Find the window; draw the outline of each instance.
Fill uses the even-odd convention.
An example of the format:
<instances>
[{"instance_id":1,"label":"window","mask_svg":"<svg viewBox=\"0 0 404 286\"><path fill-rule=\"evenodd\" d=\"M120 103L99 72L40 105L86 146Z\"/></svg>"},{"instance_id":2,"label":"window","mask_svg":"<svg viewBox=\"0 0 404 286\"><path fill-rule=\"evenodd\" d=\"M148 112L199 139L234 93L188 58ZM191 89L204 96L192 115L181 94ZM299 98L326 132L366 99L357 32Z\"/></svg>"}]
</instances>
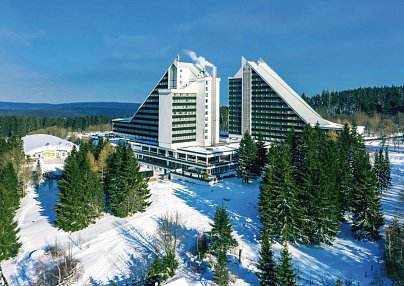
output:
<instances>
[{"instance_id":1,"label":"window","mask_svg":"<svg viewBox=\"0 0 404 286\"><path fill-rule=\"evenodd\" d=\"M208 99L204 100L207 102L205 103L208 103Z\"/></svg>"},{"instance_id":2,"label":"window","mask_svg":"<svg viewBox=\"0 0 404 286\"><path fill-rule=\"evenodd\" d=\"M205 115L208 115L208 111L207 112L206 110Z\"/></svg>"}]
</instances>

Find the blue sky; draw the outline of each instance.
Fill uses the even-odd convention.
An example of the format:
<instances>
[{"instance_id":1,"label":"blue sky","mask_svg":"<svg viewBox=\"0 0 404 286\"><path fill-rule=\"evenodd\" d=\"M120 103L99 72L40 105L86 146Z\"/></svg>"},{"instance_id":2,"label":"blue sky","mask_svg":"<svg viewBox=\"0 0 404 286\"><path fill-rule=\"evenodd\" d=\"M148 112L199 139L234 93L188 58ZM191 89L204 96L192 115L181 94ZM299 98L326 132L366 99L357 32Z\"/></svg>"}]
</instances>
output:
<instances>
[{"instance_id":1,"label":"blue sky","mask_svg":"<svg viewBox=\"0 0 404 286\"><path fill-rule=\"evenodd\" d=\"M182 50L189 49L204 57L218 67L218 75L222 78L221 97L222 104L227 104L227 77L234 75L240 65L241 55L250 60L263 59L300 94L313 95L325 90L339 90L364 86L404 85L404 1L398 0L382 1L367 0L291 1L233 1L195 1L73 0L39 0L35 1L1 0L0 5L0 101L33 102L63 102L96 101L141 102L148 94L156 82L178 53L183 61L191 61Z\"/></svg>"}]
</instances>

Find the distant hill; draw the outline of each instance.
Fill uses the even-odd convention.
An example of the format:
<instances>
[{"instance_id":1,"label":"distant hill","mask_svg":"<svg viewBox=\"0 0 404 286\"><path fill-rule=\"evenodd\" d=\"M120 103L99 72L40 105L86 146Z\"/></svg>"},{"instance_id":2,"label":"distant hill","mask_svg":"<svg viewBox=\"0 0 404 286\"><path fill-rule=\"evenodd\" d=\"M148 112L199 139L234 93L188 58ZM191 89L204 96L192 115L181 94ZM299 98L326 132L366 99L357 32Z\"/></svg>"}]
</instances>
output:
<instances>
[{"instance_id":1,"label":"distant hill","mask_svg":"<svg viewBox=\"0 0 404 286\"><path fill-rule=\"evenodd\" d=\"M128 103L106 102L82 102L58 104L38 103L26 103L6 102L0 101L0 115L33 115L53 117L68 116L85 116L89 115L93 116L100 115L117 117L122 116L133 115L141 104L137 103Z\"/></svg>"}]
</instances>

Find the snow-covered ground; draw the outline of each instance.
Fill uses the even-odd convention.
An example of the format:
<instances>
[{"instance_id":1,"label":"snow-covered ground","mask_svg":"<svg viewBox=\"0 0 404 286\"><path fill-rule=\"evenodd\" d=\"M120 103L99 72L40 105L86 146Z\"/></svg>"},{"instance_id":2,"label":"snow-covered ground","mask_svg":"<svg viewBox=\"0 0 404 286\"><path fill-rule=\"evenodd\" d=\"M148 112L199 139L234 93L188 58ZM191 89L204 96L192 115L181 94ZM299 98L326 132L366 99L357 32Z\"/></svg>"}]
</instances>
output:
<instances>
[{"instance_id":1,"label":"snow-covered ground","mask_svg":"<svg viewBox=\"0 0 404 286\"><path fill-rule=\"evenodd\" d=\"M152 204L146 212L122 219L106 214L94 224L83 230L70 234L56 229L53 224L55 217L53 207L57 199L57 181L44 182L37 191L32 189L22 201L16 217L19 223L22 247L17 257L2 264L3 270L11 285L29 285L32 265L38 253L48 245L56 241L63 245L72 245L74 254L81 260L84 275L77 285L108 285L109 278L123 279L138 271L150 262L153 256L153 239L159 218L166 213L179 213L184 226L182 249L178 255L182 261L177 277L184 276L190 285L211 285L212 274L208 269L198 273L196 265L191 256L191 250L195 248L197 235L209 230L216 206L222 204L228 209L239 245L234 259L230 259L229 267L237 278L234 285L260 285L254 272L259 249L258 238L260 225L257 206L259 190L259 181L245 186L238 178L232 178L214 186L205 186L179 181L150 183ZM330 246L317 246L291 245L290 247L299 276L299 285L333 285L338 277L356 282L354 285L369 285L375 277L385 278L383 271L384 267L382 242L359 242L353 239L348 224L344 224L334 244ZM383 195L383 206L387 220L404 210L403 204L399 199L399 193L403 192L404 178L404 150L394 152L391 148L390 157L392 164L393 188ZM239 248L241 251L241 263L237 262ZM55 164L44 168L61 169ZM277 244L274 248L278 251L281 247Z\"/></svg>"}]
</instances>

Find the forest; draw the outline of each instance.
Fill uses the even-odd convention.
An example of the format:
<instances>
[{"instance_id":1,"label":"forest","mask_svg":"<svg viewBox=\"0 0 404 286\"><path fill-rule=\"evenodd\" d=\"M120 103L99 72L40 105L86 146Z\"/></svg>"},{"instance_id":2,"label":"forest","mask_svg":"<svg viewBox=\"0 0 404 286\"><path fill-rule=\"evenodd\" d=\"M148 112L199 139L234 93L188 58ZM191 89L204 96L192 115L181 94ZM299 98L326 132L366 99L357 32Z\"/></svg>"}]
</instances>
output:
<instances>
[{"instance_id":1,"label":"forest","mask_svg":"<svg viewBox=\"0 0 404 286\"><path fill-rule=\"evenodd\" d=\"M111 126L112 117L108 116L85 116L63 117L53 118L55 117L29 116L0 116L0 137L18 136L22 137L33 132L38 133L49 133L56 130L63 131L66 133L70 131L110 131L112 127ZM61 134L51 134L58 136Z\"/></svg>"},{"instance_id":2,"label":"forest","mask_svg":"<svg viewBox=\"0 0 404 286\"><path fill-rule=\"evenodd\" d=\"M341 91L323 91L321 94L308 97L303 94L302 98L308 103L325 118L338 123L349 123L356 122L357 125L365 126L367 134L384 135L388 136L398 132L403 132L404 120L404 86L392 86L390 87L369 87L353 89Z\"/></svg>"}]
</instances>

